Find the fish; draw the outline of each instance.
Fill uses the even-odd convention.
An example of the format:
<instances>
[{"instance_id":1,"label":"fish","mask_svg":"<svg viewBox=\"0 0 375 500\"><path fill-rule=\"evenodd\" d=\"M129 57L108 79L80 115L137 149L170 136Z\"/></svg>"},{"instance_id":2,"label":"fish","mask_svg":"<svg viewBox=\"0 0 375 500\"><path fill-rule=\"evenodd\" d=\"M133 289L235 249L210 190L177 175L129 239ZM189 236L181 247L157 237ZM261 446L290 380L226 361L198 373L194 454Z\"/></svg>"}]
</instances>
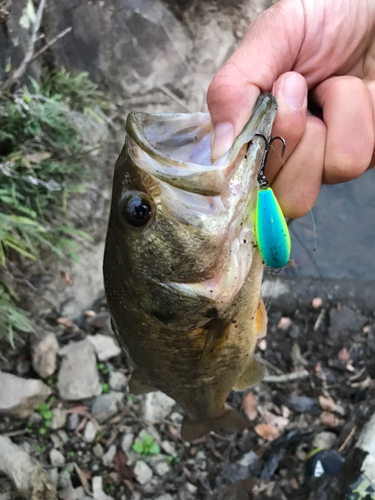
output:
<instances>
[{"instance_id":1,"label":"fish","mask_svg":"<svg viewBox=\"0 0 375 500\"><path fill-rule=\"evenodd\" d=\"M265 373L264 365L253 357L257 339L266 335L267 315L261 296L264 263L256 244L254 221L258 188L257 178L264 152L264 141L259 135L269 138L277 110L277 102L271 94L265 93L259 96L249 120L227 153L212 164L210 159L211 123L209 113L153 114L132 112L127 116L125 145L115 166L111 204L105 248L103 268L105 289L113 329L132 370L129 388L134 395L160 390L175 400L182 408L185 414L181 429L182 439L191 441L223 428L242 430L252 425L244 414L228 406L226 402L230 390L243 390L261 380Z\"/></svg>"}]
</instances>

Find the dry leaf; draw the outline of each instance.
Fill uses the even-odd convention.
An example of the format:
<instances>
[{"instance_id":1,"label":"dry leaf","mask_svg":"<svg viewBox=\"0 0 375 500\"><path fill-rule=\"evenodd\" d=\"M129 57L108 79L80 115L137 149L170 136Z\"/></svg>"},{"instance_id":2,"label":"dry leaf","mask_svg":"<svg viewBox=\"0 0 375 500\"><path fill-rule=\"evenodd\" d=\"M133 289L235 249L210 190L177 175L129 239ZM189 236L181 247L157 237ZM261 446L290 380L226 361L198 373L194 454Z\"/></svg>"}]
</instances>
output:
<instances>
[{"instance_id":1,"label":"dry leaf","mask_svg":"<svg viewBox=\"0 0 375 500\"><path fill-rule=\"evenodd\" d=\"M292 488L297 490L299 488L299 484L297 479L294 477L293 476L290 480L290 485L291 483Z\"/></svg>"},{"instance_id":2,"label":"dry leaf","mask_svg":"<svg viewBox=\"0 0 375 500\"><path fill-rule=\"evenodd\" d=\"M292 322L292 320L288 317L281 317L278 323L277 327L282 330L286 330L291 326Z\"/></svg>"},{"instance_id":3,"label":"dry leaf","mask_svg":"<svg viewBox=\"0 0 375 500\"><path fill-rule=\"evenodd\" d=\"M91 415L86 407L82 405L78 405L72 407L67 410L67 414L72 413L76 413L87 418L91 420L95 427L97 431L101 431L101 427L97 420Z\"/></svg>"},{"instance_id":4,"label":"dry leaf","mask_svg":"<svg viewBox=\"0 0 375 500\"><path fill-rule=\"evenodd\" d=\"M122 481L126 480L130 480L133 476L133 468L128 466L127 463L128 460L126 455L122 450L118 450L114 456L112 464L116 471L118 472L120 480Z\"/></svg>"},{"instance_id":5,"label":"dry leaf","mask_svg":"<svg viewBox=\"0 0 375 500\"><path fill-rule=\"evenodd\" d=\"M85 316L88 317L94 317L96 316L96 312L92 310L86 310L84 313Z\"/></svg>"},{"instance_id":6,"label":"dry leaf","mask_svg":"<svg viewBox=\"0 0 375 500\"><path fill-rule=\"evenodd\" d=\"M49 152L45 151L41 151L32 154L26 155L25 158L31 163L37 164L46 159L48 159L50 158L52 154Z\"/></svg>"},{"instance_id":7,"label":"dry leaf","mask_svg":"<svg viewBox=\"0 0 375 500\"><path fill-rule=\"evenodd\" d=\"M70 277L66 271L62 270L60 271L60 275L62 279L65 283L68 286L72 287L74 284L73 280Z\"/></svg>"},{"instance_id":8,"label":"dry leaf","mask_svg":"<svg viewBox=\"0 0 375 500\"><path fill-rule=\"evenodd\" d=\"M57 319L57 323L65 328L72 328L74 325L71 319L63 317L61 317Z\"/></svg>"},{"instance_id":9,"label":"dry leaf","mask_svg":"<svg viewBox=\"0 0 375 500\"><path fill-rule=\"evenodd\" d=\"M254 395L251 391L244 397L243 401L242 408L244 412L249 420L255 420L258 414L257 409L257 403Z\"/></svg>"},{"instance_id":10,"label":"dry leaf","mask_svg":"<svg viewBox=\"0 0 375 500\"><path fill-rule=\"evenodd\" d=\"M337 417L332 413L327 411L323 411L320 416L321 421L324 425L332 427L336 427L340 425L341 423L340 419Z\"/></svg>"},{"instance_id":11,"label":"dry leaf","mask_svg":"<svg viewBox=\"0 0 375 500\"><path fill-rule=\"evenodd\" d=\"M83 487L87 494L91 496L91 493L88 481L89 480L91 479L91 473L87 470L82 470L74 461L74 467Z\"/></svg>"},{"instance_id":12,"label":"dry leaf","mask_svg":"<svg viewBox=\"0 0 375 500\"><path fill-rule=\"evenodd\" d=\"M322 410L327 411L334 412L336 409L336 403L330 398L326 398L323 396L319 396L319 405Z\"/></svg>"},{"instance_id":13,"label":"dry leaf","mask_svg":"<svg viewBox=\"0 0 375 500\"><path fill-rule=\"evenodd\" d=\"M289 423L289 419L282 416L279 416L272 413L266 409L259 407L259 412L266 424L277 428L279 431L283 431L285 428Z\"/></svg>"},{"instance_id":14,"label":"dry leaf","mask_svg":"<svg viewBox=\"0 0 375 500\"><path fill-rule=\"evenodd\" d=\"M319 297L315 297L312 302L312 307L316 309L320 308L322 306L323 302L321 298Z\"/></svg>"},{"instance_id":15,"label":"dry leaf","mask_svg":"<svg viewBox=\"0 0 375 500\"><path fill-rule=\"evenodd\" d=\"M170 434L173 439L178 440L180 439L180 436L178 431L174 426L170 425L168 425L168 429Z\"/></svg>"},{"instance_id":16,"label":"dry leaf","mask_svg":"<svg viewBox=\"0 0 375 500\"><path fill-rule=\"evenodd\" d=\"M346 348L344 347L339 351L338 356L338 358L347 364L350 362L350 354Z\"/></svg>"},{"instance_id":17,"label":"dry leaf","mask_svg":"<svg viewBox=\"0 0 375 500\"><path fill-rule=\"evenodd\" d=\"M280 436L280 431L275 427L271 425L265 424L260 424L256 426L255 427L255 432L263 439L271 442L279 438Z\"/></svg>"},{"instance_id":18,"label":"dry leaf","mask_svg":"<svg viewBox=\"0 0 375 500\"><path fill-rule=\"evenodd\" d=\"M262 351L265 351L267 348L267 340L264 338L260 339L259 339L257 344L259 349Z\"/></svg>"}]
</instances>

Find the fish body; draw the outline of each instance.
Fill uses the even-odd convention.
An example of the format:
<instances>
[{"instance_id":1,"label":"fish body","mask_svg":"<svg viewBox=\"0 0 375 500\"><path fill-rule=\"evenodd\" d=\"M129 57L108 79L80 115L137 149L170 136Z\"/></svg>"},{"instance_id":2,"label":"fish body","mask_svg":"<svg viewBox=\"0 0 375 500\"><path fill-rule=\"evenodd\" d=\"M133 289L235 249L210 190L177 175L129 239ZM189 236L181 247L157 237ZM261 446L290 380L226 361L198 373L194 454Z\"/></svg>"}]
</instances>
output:
<instances>
[{"instance_id":1,"label":"fish body","mask_svg":"<svg viewBox=\"0 0 375 500\"><path fill-rule=\"evenodd\" d=\"M257 174L262 161L264 142L254 134L270 135L277 108L275 100L270 94L263 94L258 100L251 118L228 152L213 165L210 161L210 119L208 114L155 114L131 113L127 120L125 145L115 167L111 208L104 259L104 277L106 294L114 330L133 368L130 390L139 393L156 390L166 393L182 406L186 413L181 435L187 440L194 439L220 427L245 428L249 423L245 416L227 407L225 401L231 389L243 389L262 378L264 368L252 357L257 338L266 332L266 315L260 294L264 263L256 246L254 225L257 191Z\"/></svg>"}]
</instances>

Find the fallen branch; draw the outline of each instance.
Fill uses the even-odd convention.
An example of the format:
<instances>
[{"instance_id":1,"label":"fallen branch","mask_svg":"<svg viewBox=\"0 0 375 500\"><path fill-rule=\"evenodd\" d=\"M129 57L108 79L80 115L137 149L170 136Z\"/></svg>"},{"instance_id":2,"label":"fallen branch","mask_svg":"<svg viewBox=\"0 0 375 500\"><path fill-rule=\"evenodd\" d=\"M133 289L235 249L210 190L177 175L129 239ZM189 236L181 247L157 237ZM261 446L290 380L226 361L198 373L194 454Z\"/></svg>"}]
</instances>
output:
<instances>
[{"instance_id":1,"label":"fallen branch","mask_svg":"<svg viewBox=\"0 0 375 500\"><path fill-rule=\"evenodd\" d=\"M270 375L266 376L262 381L264 382L271 383L284 383L297 380L303 379L308 377L310 373L306 370L302 370L302 371L293 372L288 374L270 376Z\"/></svg>"},{"instance_id":2,"label":"fallen branch","mask_svg":"<svg viewBox=\"0 0 375 500\"><path fill-rule=\"evenodd\" d=\"M39 463L27 453L14 444L8 437L0 436L0 471L6 474L13 482L18 491L29 500L56 500L57 496L56 489L52 484L49 476Z\"/></svg>"},{"instance_id":3,"label":"fallen branch","mask_svg":"<svg viewBox=\"0 0 375 500\"><path fill-rule=\"evenodd\" d=\"M34 25L28 46L28 49L23 60L20 65L9 77L3 84L1 88L3 90L9 89L12 85L12 84L16 82L22 77L30 63L33 57L35 49L35 43L36 43L45 5L46 0L41 0L39 4Z\"/></svg>"},{"instance_id":4,"label":"fallen branch","mask_svg":"<svg viewBox=\"0 0 375 500\"><path fill-rule=\"evenodd\" d=\"M49 48L59 40L62 38L71 31L72 31L72 27L68 27L54 37L48 42L47 42L45 46L36 53L35 53L30 61L30 65L33 62L42 54Z\"/></svg>"}]
</instances>

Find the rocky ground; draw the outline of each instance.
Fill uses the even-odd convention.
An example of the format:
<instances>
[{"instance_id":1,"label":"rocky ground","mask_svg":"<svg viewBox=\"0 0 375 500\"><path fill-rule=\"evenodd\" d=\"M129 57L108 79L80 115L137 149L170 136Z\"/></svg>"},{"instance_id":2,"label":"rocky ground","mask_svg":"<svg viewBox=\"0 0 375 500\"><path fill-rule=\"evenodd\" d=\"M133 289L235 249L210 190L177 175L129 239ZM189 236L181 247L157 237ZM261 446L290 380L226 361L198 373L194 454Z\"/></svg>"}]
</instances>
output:
<instances>
[{"instance_id":1,"label":"rocky ground","mask_svg":"<svg viewBox=\"0 0 375 500\"><path fill-rule=\"evenodd\" d=\"M264 359L268 370L266 381L244 393L231 393L229 403L242 409L252 421L253 427L241 433L213 433L192 444L182 442L179 432L183 412L162 392L134 398L127 390L128 373L125 360L112 335L104 298L96 302L92 310L83 311L80 327L68 317L46 317L43 333L30 345L26 344L12 351L2 344L3 356L0 363L0 436L7 436L23 450L39 461L58 490L58 498L66 500L97 499L101 500L146 498L164 500L253 498L249 493L264 488L263 498L297 499L305 487L304 462L309 451L315 447L341 448L342 453L350 449L350 439L343 444L341 433L363 401L371 403L375 386L375 321L373 315L363 313L346 304L316 297L290 313L274 297L270 309L268 336L258 344L257 354ZM0 500L18 498L4 476L0 481Z\"/></svg>"}]
</instances>

